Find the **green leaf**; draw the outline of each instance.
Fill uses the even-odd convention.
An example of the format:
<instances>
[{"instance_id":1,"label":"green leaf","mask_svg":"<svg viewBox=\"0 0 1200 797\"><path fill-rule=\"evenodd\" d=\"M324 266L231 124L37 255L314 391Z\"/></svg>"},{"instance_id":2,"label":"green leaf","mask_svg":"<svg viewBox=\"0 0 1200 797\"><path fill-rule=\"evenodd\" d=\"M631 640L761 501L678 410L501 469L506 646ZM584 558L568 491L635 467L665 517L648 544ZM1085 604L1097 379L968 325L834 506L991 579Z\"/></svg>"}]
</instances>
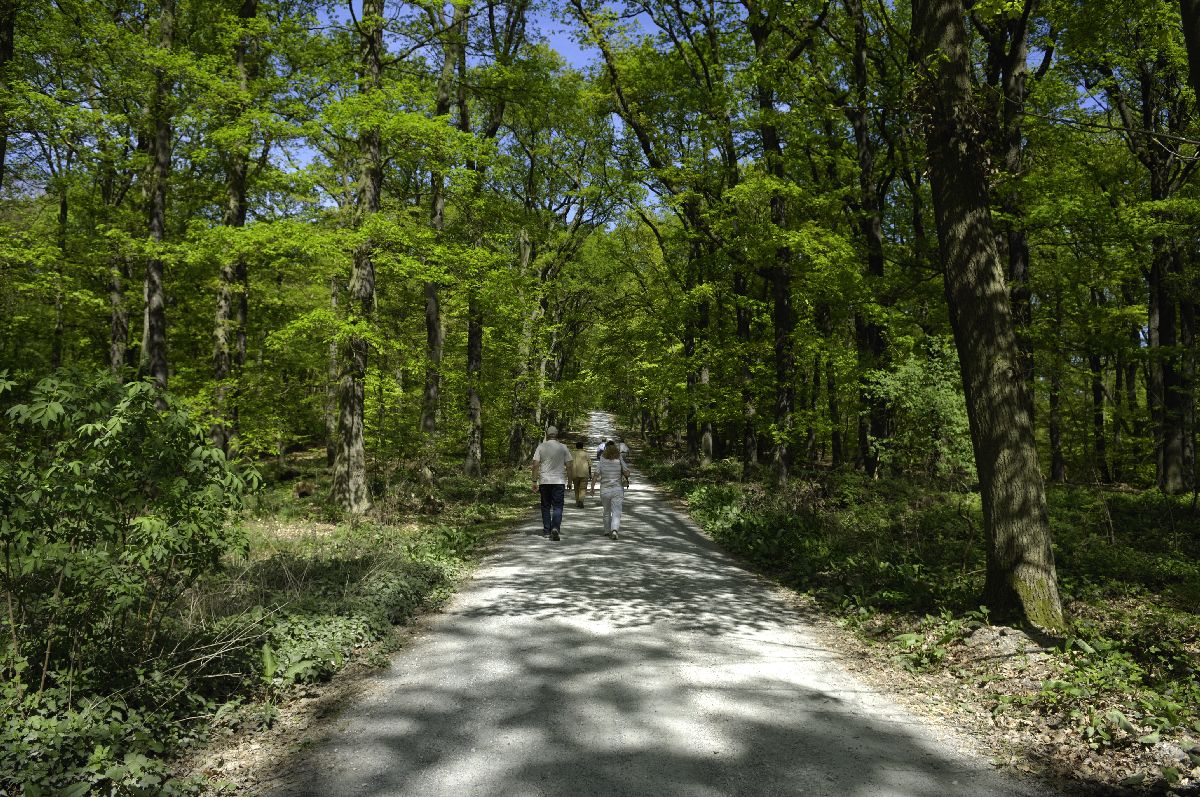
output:
<instances>
[{"instance_id":1,"label":"green leaf","mask_svg":"<svg viewBox=\"0 0 1200 797\"><path fill-rule=\"evenodd\" d=\"M84 782L74 784L58 792L59 797L81 797L89 792L92 788L92 784Z\"/></svg>"},{"instance_id":2,"label":"green leaf","mask_svg":"<svg viewBox=\"0 0 1200 797\"><path fill-rule=\"evenodd\" d=\"M1139 737L1138 742L1145 745L1152 745L1157 743L1160 741L1161 735L1160 731L1157 730L1149 734Z\"/></svg>"},{"instance_id":3,"label":"green leaf","mask_svg":"<svg viewBox=\"0 0 1200 797\"><path fill-rule=\"evenodd\" d=\"M1117 710L1111 710L1106 715L1110 722L1116 724L1120 729L1129 733L1136 732L1134 727L1123 713Z\"/></svg>"},{"instance_id":4,"label":"green leaf","mask_svg":"<svg viewBox=\"0 0 1200 797\"><path fill-rule=\"evenodd\" d=\"M1142 772L1138 772L1121 780L1118 785L1125 786L1133 786L1138 785L1144 782L1146 778L1146 773Z\"/></svg>"}]
</instances>

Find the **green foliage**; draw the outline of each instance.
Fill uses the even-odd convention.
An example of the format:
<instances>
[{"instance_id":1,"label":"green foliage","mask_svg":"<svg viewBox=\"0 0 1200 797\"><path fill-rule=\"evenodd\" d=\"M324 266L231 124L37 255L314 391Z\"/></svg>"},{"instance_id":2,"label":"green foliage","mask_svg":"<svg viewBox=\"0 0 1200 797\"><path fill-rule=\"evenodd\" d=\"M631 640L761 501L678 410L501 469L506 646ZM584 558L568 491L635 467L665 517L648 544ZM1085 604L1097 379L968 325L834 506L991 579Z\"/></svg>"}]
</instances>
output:
<instances>
[{"instance_id":1,"label":"green foliage","mask_svg":"<svg viewBox=\"0 0 1200 797\"><path fill-rule=\"evenodd\" d=\"M891 412L893 433L885 438L874 441L881 462L898 472L913 476L933 476L940 480L972 481L975 471L972 447L957 358L949 340L931 340L928 354L911 354L887 370L877 370L869 375L870 392Z\"/></svg>"},{"instance_id":2,"label":"green foliage","mask_svg":"<svg viewBox=\"0 0 1200 797\"><path fill-rule=\"evenodd\" d=\"M216 568L221 557L246 545L233 520L255 475L235 468L207 442L207 432L148 382L120 383L110 376L60 372L28 387L0 378L3 414L0 426L0 540L4 548L3 583L8 606L0 625L6 645L3 666L6 736L0 739L0 770L52 790L71 788L75 783L106 784L127 793L160 793L168 779L166 767L146 758L182 741L185 732L171 717L195 706L180 668L165 660L178 642L172 606L197 579Z\"/></svg>"},{"instance_id":3,"label":"green foliage","mask_svg":"<svg viewBox=\"0 0 1200 797\"><path fill-rule=\"evenodd\" d=\"M13 606L4 629L18 647L9 654L43 663L31 678L38 683L60 670L120 666L154 651L163 611L201 574L214 568L222 555L245 546L231 522L254 472L244 475L208 444L206 431L146 381L121 384L108 375L90 376L61 372L24 390L10 384L0 428L0 500L3 506L0 534L5 550L4 586Z\"/></svg>"}]
</instances>

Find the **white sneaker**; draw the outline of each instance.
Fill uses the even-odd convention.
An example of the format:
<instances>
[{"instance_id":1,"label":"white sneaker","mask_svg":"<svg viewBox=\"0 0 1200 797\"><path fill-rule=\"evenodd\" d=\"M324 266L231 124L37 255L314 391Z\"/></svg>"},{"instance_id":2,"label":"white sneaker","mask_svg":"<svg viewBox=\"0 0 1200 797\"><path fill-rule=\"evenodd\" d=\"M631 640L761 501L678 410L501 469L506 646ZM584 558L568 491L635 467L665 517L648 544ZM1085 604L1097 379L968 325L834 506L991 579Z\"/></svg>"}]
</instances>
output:
<instances>
[{"instance_id":1,"label":"white sneaker","mask_svg":"<svg viewBox=\"0 0 1200 797\"><path fill-rule=\"evenodd\" d=\"M614 529L614 530L610 531L609 534L610 538L614 540L618 539L618 531Z\"/></svg>"}]
</instances>

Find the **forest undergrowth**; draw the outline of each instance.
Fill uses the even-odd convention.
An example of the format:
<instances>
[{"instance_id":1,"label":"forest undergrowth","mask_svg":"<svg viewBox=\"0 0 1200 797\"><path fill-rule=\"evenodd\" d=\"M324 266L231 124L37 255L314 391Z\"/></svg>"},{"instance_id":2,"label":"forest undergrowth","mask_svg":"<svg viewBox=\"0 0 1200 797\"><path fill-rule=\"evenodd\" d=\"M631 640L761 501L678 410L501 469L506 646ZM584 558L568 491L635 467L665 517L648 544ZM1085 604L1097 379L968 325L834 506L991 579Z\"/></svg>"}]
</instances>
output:
<instances>
[{"instance_id":1,"label":"forest undergrowth","mask_svg":"<svg viewBox=\"0 0 1200 797\"><path fill-rule=\"evenodd\" d=\"M173 761L219 733L242 734L271 726L297 690L326 679L352 661L381 666L398 637L392 630L447 596L491 536L529 508L510 468L476 478L461 477L457 460L437 467L432 485L422 478L418 462L373 462L375 506L363 519L349 524L331 502L323 449L236 466L207 445L207 433L176 408L157 409L155 392L143 385L57 378L11 400L0 437L4 499L4 657L0 664L0 795L187 795L223 788L209 773L179 776Z\"/></svg>"},{"instance_id":2,"label":"forest undergrowth","mask_svg":"<svg viewBox=\"0 0 1200 797\"><path fill-rule=\"evenodd\" d=\"M985 551L978 493L913 478L869 480L857 473L824 470L795 474L786 489L771 488L764 472L762 481L740 482L740 463L725 460L700 468L680 458L641 463L649 476L686 501L690 513L707 533L781 583L810 596L840 626L854 632L863 654L915 679L915 691L940 695L935 701L961 724L973 726L1007 764L1054 778L1087 793L1200 793L1200 512L1192 496L1169 498L1158 492L1071 485L1050 485L1048 499L1061 592L1071 623L1066 636L1052 639L990 624L988 608L979 604L984 579Z\"/></svg>"}]
</instances>

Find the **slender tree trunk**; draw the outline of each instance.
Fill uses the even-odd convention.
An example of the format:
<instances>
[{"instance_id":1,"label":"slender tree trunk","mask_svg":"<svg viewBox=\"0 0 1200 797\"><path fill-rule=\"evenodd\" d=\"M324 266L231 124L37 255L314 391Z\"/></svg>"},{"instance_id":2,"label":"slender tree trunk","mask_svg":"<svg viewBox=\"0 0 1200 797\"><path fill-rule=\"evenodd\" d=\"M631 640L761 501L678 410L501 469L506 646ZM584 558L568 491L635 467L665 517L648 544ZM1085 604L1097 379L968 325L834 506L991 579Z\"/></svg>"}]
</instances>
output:
<instances>
[{"instance_id":1,"label":"slender tree trunk","mask_svg":"<svg viewBox=\"0 0 1200 797\"><path fill-rule=\"evenodd\" d=\"M8 66L15 54L15 26L18 7L22 4L22 0L0 0L0 96L7 97L9 89ZM5 185L7 147L9 131L7 100L0 100L0 189Z\"/></svg>"},{"instance_id":2,"label":"slender tree trunk","mask_svg":"<svg viewBox=\"0 0 1200 797\"><path fill-rule=\"evenodd\" d=\"M832 358L826 358L826 393L831 432L831 464L834 469L839 468L845 463L844 442L842 430L842 419L839 400L835 367Z\"/></svg>"},{"instance_id":3,"label":"slender tree trunk","mask_svg":"<svg viewBox=\"0 0 1200 797\"><path fill-rule=\"evenodd\" d=\"M1048 630L1060 630L1064 624L1051 547L1043 480L1038 464L1030 406L1020 375L1020 360L1009 307L1009 299L991 222L983 147L972 121L975 113L962 0L913 0L913 31L930 84L927 96L929 119L926 130L927 155L949 308L959 358L981 492L988 549L985 600L995 618L1019 618Z\"/></svg>"},{"instance_id":4,"label":"slender tree trunk","mask_svg":"<svg viewBox=\"0 0 1200 797\"><path fill-rule=\"evenodd\" d=\"M479 390L483 360L483 342L484 320L482 308L477 295L472 293L468 301L468 325L466 370L468 383L467 398L468 429L467 452L464 470L467 475L480 475L482 471L483 451L483 436L482 403Z\"/></svg>"},{"instance_id":5,"label":"slender tree trunk","mask_svg":"<svg viewBox=\"0 0 1200 797\"><path fill-rule=\"evenodd\" d=\"M845 0L846 9L855 27L855 44L853 60L854 103L847 111L852 124L859 167L859 224L866 251L866 279L873 292L884 276L883 227L882 206L876 184L874 146L870 137L868 109L869 92L867 23L861 0ZM877 449L872 441L887 436L887 412L885 403L870 392L865 381L860 386L860 398L864 411L858 416L858 459L868 476L876 475L879 463ZM858 313L855 318L856 338L859 368L865 380L870 371L884 366L886 357L883 329L877 321Z\"/></svg>"},{"instance_id":6,"label":"slender tree trunk","mask_svg":"<svg viewBox=\"0 0 1200 797\"><path fill-rule=\"evenodd\" d=\"M1063 347L1061 339L1063 319L1062 288L1057 286L1054 292L1054 311L1055 337L1054 362L1050 370L1049 405L1049 437L1051 457L1051 479L1056 483L1065 483L1065 462L1062 440L1062 419L1061 404L1063 357L1062 353Z\"/></svg>"},{"instance_id":7,"label":"slender tree trunk","mask_svg":"<svg viewBox=\"0 0 1200 797\"><path fill-rule=\"evenodd\" d=\"M529 389L530 363L532 355L534 330L540 308L536 305L534 310L524 319L520 347L518 353L518 372L513 381L513 420L510 426L508 446L508 463L515 466L523 462L525 454L525 425L529 418L530 408L527 394ZM518 251L518 273L524 275L528 273L533 260L533 244L526 229L521 229L518 233L517 247Z\"/></svg>"},{"instance_id":8,"label":"slender tree trunk","mask_svg":"<svg viewBox=\"0 0 1200 797\"><path fill-rule=\"evenodd\" d=\"M59 257L56 262L55 269L56 282L54 302L55 310L55 326L52 334L51 361L52 368L56 369L63 366L65 329L64 318L64 289L65 267L68 260L68 237L69 203L65 174L59 189L59 200L57 224L57 242L59 250Z\"/></svg>"},{"instance_id":9,"label":"slender tree trunk","mask_svg":"<svg viewBox=\"0 0 1200 797\"><path fill-rule=\"evenodd\" d=\"M1196 324L1196 304L1190 297L1185 296L1179 301L1180 324L1181 363L1180 392L1183 405L1182 414L1184 491L1192 491L1196 484L1195 454L1196 420L1195 384L1196 368L1195 334Z\"/></svg>"},{"instance_id":10,"label":"slender tree trunk","mask_svg":"<svg viewBox=\"0 0 1200 797\"><path fill-rule=\"evenodd\" d=\"M772 261L765 269L771 292L776 396L775 401L775 421L778 433L773 459L773 465L776 485L786 484L791 463L790 442L795 404L793 337L796 321L791 292L791 249L786 246L777 246ZM775 93L767 78L760 69L754 92L759 118L757 126L765 157L767 174L781 182L785 179L784 150L775 121L777 111ZM768 43L774 23L772 14L756 2L745 3L749 12L748 27L755 50L755 57L761 67L770 55ZM775 191L770 198L770 215L772 224L782 232L787 226L787 211L785 198Z\"/></svg>"},{"instance_id":11,"label":"slender tree trunk","mask_svg":"<svg viewBox=\"0 0 1200 797\"><path fill-rule=\"evenodd\" d=\"M424 283L426 334L426 374L420 426L430 448L427 454L431 456L437 429L437 415L440 399L441 373L445 336L441 305L441 285L434 279ZM435 115L440 117L450 113L454 72L459 61L459 49L465 47L465 26L470 3L454 4L453 16L443 48L443 64L437 87ZM431 173L431 226L439 238L445 227L445 184L443 172L438 168Z\"/></svg>"},{"instance_id":12,"label":"slender tree trunk","mask_svg":"<svg viewBox=\"0 0 1200 797\"><path fill-rule=\"evenodd\" d=\"M1097 350L1094 341L1089 347L1088 360L1092 401L1092 421L1093 459L1096 470L1096 476L1101 483L1110 483L1112 479L1108 464L1108 458L1105 411L1104 369L1101 355ZM1103 302L1100 292L1093 287L1090 292L1092 307L1098 309Z\"/></svg>"},{"instance_id":13,"label":"slender tree trunk","mask_svg":"<svg viewBox=\"0 0 1200 797\"><path fill-rule=\"evenodd\" d=\"M352 333L341 361L337 446L333 474L332 498L345 510L354 514L365 512L370 507L364 442L365 392L369 345L366 337ZM382 137L378 127L363 130L359 138L361 171L357 213L359 224L380 209L383 170ZM365 92L377 92L382 86L382 65L385 52L383 36L384 0L364 0L363 22L360 30L362 55L361 66ZM373 242L366 240L355 250L348 291L351 314L368 323L373 319L375 307L375 274Z\"/></svg>"},{"instance_id":14,"label":"slender tree trunk","mask_svg":"<svg viewBox=\"0 0 1200 797\"><path fill-rule=\"evenodd\" d=\"M245 328L248 305L247 264L240 254L222 265L219 280L215 322L213 359L216 388L215 399L216 418L211 431L212 443L227 454L238 431L238 382L245 355ZM229 157L226 190L226 205L223 218L224 226L235 229L243 228L247 215L247 185L249 170L249 141L236 143ZM244 37L235 44L233 54L242 100L235 104L235 119L244 112L252 82L258 70L249 62L250 41ZM257 0L243 0L239 10L239 20L246 23L257 15Z\"/></svg>"},{"instance_id":15,"label":"slender tree trunk","mask_svg":"<svg viewBox=\"0 0 1200 797\"><path fill-rule=\"evenodd\" d=\"M737 302L736 318L738 343L741 361L740 370L742 409L742 480L749 481L758 463L757 449L758 445L756 423L755 381L751 366L750 351L752 343L751 311L748 304L749 294L746 275L741 268L735 270L734 279L734 292Z\"/></svg>"},{"instance_id":16,"label":"slender tree trunk","mask_svg":"<svg viewBox=\"0 0 1200 797\"><path fill-rule=\"evenodd\" d=\"M1065 462L1062 439L1062 422L1061 399L1062 384L1061 373L1061 365L1054 367L1050 375L1049 402L1049 437L1051 456L1051 480L1062 485L1066 481Z\"/></svg>"},{"instance_id":17,"label":"slender tree trunk","mask_svg":"<svg viewBox=\"0 0 1200 797\"><path fill-rule=\"evenodd\" d=\"M339 384L341 370L339 356L339 348L336 338L331 337L329 345L328 377L326 387L325 412L326 446L326 466L331 468L335 466L338 447L339 409ZM330 298L332 317L338 318L338 282L336 276L330 278Z\"/></svg>"},{"instance_id":18,"label":"slender tree trunk","mask_svg":"<svg viewBox=\"0 0 1200 797\"><path fill-rule=\"evenodd\" d=\"M1170 281L1169 275L1176 270L1174 264L1178 256L1168 241L1160 239L1155 241L1155 254L1150 276L1151 304L1151 345L1162 353L1152 361L1151 376L1159 412L1158 423L1158 486L1166 494L1178 494L1185 489L1184 466L1184 399L1180 368L1180 358L1176 350L1178 342L1178 307Z\"/></svg>"},{"instance_id":19,"label":"slender tree trunk","mask_svg":"<svg viewBox=\"0 0 1200 797\"><path fill-rule=\"evenodd\" d=\"M124 293L124 285L128 278L128 263L123 255L118 254L113 256L109 269L110 309L110 325L109 366L112 373L119 378L125 369L129 336L129 324L128 309Z\"/></svg>"},{"instance_id":20,"label":"slender tree trunk","mask_svg":"<svg viewBox=\"0 0 1200 797\"><path fill-rule=\"evenodd\" d=\"M172 80L160 69L155 69L155 87L151 105L151 122L154 130L150 148L151 158L150 187L148 200L148 224L151 241L155 245L162 244L166 236L166 195L171 163L172 137ZM165 265L160 255L156 253L147 258L145 278L145 314L141 356L144 370L161 390L166 390L168 381L168 368L166 330L166 302L164 276ZM158 48L165 52L173 48L175 20L175 0L161 0Z\"/></svg>"}]
</instances>

